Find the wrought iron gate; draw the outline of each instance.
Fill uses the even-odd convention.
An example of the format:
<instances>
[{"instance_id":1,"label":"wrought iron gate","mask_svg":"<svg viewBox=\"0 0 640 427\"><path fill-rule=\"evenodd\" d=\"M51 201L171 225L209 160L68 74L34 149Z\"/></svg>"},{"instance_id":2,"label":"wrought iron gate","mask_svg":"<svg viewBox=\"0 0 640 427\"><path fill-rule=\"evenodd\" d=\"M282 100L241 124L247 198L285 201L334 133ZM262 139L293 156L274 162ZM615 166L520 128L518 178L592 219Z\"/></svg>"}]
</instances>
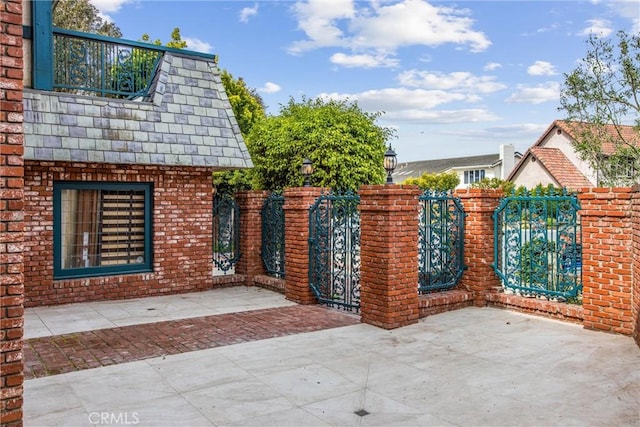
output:
<instances>
[{"instance_id":1,"label":"wrought iron gate","mask_svg":"<svg viewBox=\"0 0 640 427\"><path fill-rule=\"evenodd\" d=\"M262 260L268 275L278 278L285 278L285 226L283 206L284 204L284 195L277 193L271 193L265 200L261 211L262 229L262 247L261 254Z\"/></svg>"},{"instance_id":2,"label":"wrought iron gate","mask_svg":"<svg viewBox=\"0 0 640 427\"><path fill-rule=\"evenodd\" d=\"M331 194L321 195L309 210L309 279L311 288L320 303L335 307L358 311L360 307L360 218L358 210L359 196L349 192L342 194Z\"/></svg>"},{"instance_id":3,"label":"wrought iron gate","mask_svg":"<svg viewBox=\"0 0 640 427\"><path fill-rule=\"evenodd\" d=\"M465 269L463 257L464 231L464 221L465 215L460 200L447 192L440 192L427 190L419 198L419 229L418 250L419 284L418 289L420 293L426 293L447 290L456 286Z\"/></svg>"},{"instance_id":4,"label":"wrought iron gate","mask_svg":"<svg viewBox=\"0 0 640 427\"><path fill-rule=\"evenodd\" d=\"M578 213L579 205L577 196L558 191L546 195L528 193L520 196L504 197L494 214L495 234L495 260L494 269L502 281L505 288L525 296L544 296L563 300L576 297L582 288L581 267L581 231Z\"/></svg>"},{"instance_id":5,"label":"wrought iron gate","mask_svg":"<svg viewBox=\"0 0 640 427\"><path fill-rule=\"evenodd\" d=\"M215 195L213 202L213 222L212 226L213 236L213 257L214 267L225 274L234 267L240 256L239 237L239 221L240 213L239 208L235 200L231 198Z\"/></svg>"}]
</instances>

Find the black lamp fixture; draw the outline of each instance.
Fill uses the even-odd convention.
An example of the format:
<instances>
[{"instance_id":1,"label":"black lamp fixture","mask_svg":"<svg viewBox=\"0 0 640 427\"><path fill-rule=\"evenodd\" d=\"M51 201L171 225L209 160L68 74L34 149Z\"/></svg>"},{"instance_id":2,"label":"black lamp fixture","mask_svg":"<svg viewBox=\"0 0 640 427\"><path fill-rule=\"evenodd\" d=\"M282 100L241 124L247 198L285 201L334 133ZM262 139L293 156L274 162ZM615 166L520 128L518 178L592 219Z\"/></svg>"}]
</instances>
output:
<instances>
[{"instance_id":1,"label":"black lamp fixture","mask_svg":"<svg viewBox=\"0 0 640 427\"><path fill-rule=\"evenodd\" d=\"M395 169L397 165L397 160L395 151L392 148L390 143L384 155L384 159L383 164L385 169L387 173L387 177L386 184L392 184L393 182L392 174Z\"/></svg>"},{"instance_id":2,"label":"black lamp fixture","mask_svg":"<svg viewBox=\"0 0 640 427\"><path fill-rule=\"evenodd\" d=\"M310 180L309 182L310 177L313 173L313 166L311 161L307 158L305 158L302 164L301 169L301 174L303 175L304 179L304 187L309 187L310 185Z\"/></svg>"}]
</instances>

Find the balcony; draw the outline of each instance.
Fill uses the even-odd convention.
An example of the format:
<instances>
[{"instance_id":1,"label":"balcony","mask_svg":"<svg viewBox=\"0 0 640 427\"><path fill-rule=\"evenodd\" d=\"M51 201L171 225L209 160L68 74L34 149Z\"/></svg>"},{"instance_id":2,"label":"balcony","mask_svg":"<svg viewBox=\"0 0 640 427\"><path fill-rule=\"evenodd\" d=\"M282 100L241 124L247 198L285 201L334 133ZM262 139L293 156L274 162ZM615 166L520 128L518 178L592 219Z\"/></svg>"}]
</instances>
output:
<instances>
[{"instance_id":1,"label":"balcony","mask_svg":"<svg viewBox=\"0 0 640 427\"><path fill-rule=\"evenodd\" d=\"M133 99L146 97L157 70L157 68L165 48L158 46L67 30L53 27L53 90L57 91L113 98Z\"/></svg>"}]
</instances>

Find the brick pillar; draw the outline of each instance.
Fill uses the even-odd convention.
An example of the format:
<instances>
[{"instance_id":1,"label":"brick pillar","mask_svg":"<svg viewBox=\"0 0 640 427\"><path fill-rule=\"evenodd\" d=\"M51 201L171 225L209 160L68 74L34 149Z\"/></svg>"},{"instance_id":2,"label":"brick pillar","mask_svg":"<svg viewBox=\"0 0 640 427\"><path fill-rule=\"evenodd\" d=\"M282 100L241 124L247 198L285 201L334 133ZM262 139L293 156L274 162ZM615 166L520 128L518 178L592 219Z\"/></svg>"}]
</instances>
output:
<instances>
[{"instance_id":1,"label":"brick pillar","mask_svg":"<svg viewBox=\"0 0 640 427\"><path fill-rule=\"evenodd\" d=\"M640 346L640 186L636 185L633 189L632 202L632 218L633 240L632 285L632 314L633 336L637 344Z\"/></svg>"},{"instance_id":2,"label":"brick pillar","mask_svg":"<svg viewBox=\"0 0 640 427\"><path fill-rule=\"evenodd\" d=\"M583 289L583 326L588 329L595 329L631 335L633 331L632 299L633 238L632 221L632 188L591 188L581 190L578 196L581 206L580 214L582 230L582 267Z\"/></svg>"},{"instance_id":3,"label":"brick pillar","mask_svg":"<svg viewBox=\"0 0 640 427\"><path fill-rule=\"evenodd\" d=\"M23 122L23 69L22 44L22 0L4 0L0 5L0 97L0 426L21 426L23 415L22 411L23 395L23 357L22 346L24 311L23 237L24 217L24 177L23 154L24 145Z\"/></svg>"},{"instance_id":4,"label":"brick pillar","mask_svg":"<svg viewBox=\"0 0 640 427\"><path fill-rule=\"evenodd\" d=\"M268 191L244 191L237 193L235 197L240 209L240 258L237 263L235 269L236 274L241 274L245 276L245 285L249 286L253 285L253 277L257 275L265 274L261 257L262 229L261 212L264 201L268 195Z\"/></svg>"},{"instance_id":5,"label":"brick pillar","mask_svg":"<svg viewBox=\"0 0 640 427\"><path fill-rule=\"evenodd\" d=\"M418 251L417 247L418 235L418 197L420 192L416 186L384 185L369 185L360 187L361 237L361 321L389 330L418 322L419 315L418 286Z\"/></svg>"},{"instance_id":6,"label":"brick pillar","mask_svg":"<svg viewBox=\"0 0 640 427\"><path fill-rule=\"evenodd\" d=\"M313 304L317 302L309 284L309 250L308 246L309 230L309 208L314 204L323 189L312 187L289 188L284 191L285 201L283 207L285 218L285 272L285 298L300 304Z\"/></svg>"},{"instance_id":7,"label":"brick pillar","mask_svg":"<svg viewBox=\"0 0 640 427\"><path fill-rule=\"evenodd\" d=\"M499 205L500 199L504 194L501 190L474 189L456 190L455 195L460 198L466 213L464 243L464 262L467 268L461 278L460 285L474 293L474 306L486 306L486 294L498 292L502 287L500 280L493 269L495 243L493 213Z\"/></svg>"}]
</instances>

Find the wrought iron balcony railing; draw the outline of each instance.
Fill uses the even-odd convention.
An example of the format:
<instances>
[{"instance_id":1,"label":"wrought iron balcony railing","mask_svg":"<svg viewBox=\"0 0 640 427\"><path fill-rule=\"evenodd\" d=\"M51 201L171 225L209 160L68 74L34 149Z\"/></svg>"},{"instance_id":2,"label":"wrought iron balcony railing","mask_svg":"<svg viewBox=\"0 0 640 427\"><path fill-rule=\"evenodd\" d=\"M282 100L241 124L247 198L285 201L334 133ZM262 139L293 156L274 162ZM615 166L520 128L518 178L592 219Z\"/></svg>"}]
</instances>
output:
<instances>
[{"instance_id":1,"label":"wrought iron balcony railing","mask_svg":"<svg viewBox=\"0 0 640 427\"><path fill-rule=\"evenodd\" d=\"M76 93L91 94L105 97L126 98L145 97L148 92L164 49L160 46L112 38L57 28L53 28L53 62L54 90Z\"/></svg>"},{"instance_id":2,"label":"wrought iron balcony railing","mask_svg":"<svg viewBox=\"0 0 640 427\"><path fill-rule=\"evenodd\" d=\"M218 62L215 55L173 48L147 43L127 40L53 27L52 32L53 55L51 68L53 76L52 89L58 91L106 97L130 99L147 96L156 74L161 58L165 52L171 52L192 57L197 57Z\"/></svg>"}]
</instances>

